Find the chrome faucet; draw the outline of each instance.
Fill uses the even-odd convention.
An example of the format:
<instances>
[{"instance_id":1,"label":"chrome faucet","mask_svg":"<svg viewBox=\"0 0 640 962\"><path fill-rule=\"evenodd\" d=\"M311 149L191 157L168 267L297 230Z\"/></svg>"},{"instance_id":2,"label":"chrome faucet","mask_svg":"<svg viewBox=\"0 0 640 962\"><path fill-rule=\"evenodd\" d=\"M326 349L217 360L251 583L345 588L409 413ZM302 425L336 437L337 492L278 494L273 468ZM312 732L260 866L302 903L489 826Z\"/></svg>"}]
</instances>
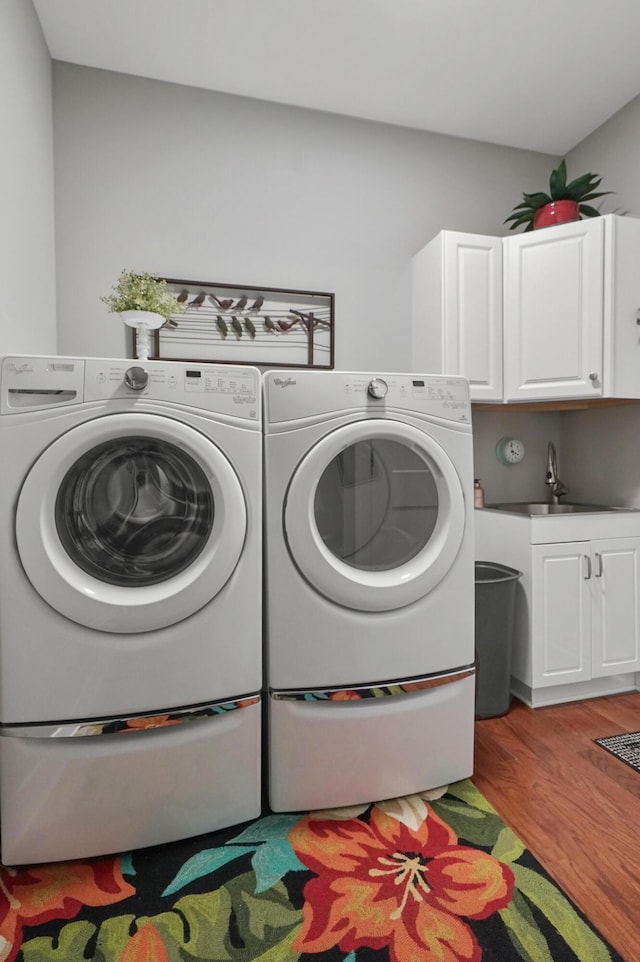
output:
<instances>
[{"instance_id":1,"label":"chrome faucet","mask_svg":"<svg viewBox=\"0 0 640 962\"><path fill-rule=\"evenodd\" d=\"M567 494L569 490L559 478L557 472L557 461L555 447L553 443L549 441L547 452L547 465L545 483L550 488L551 500L551 504L560 504L559 498L563 495Z\"/></svg>"}]
</instances>

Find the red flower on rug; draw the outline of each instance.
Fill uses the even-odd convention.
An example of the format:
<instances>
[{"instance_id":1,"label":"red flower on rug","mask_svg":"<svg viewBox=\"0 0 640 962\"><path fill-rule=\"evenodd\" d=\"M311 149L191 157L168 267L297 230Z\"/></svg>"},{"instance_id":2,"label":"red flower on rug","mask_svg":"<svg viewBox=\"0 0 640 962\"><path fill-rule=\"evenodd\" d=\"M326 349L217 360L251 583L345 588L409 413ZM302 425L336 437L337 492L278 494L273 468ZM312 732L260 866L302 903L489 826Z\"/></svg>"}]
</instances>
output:
<instances>
[{"instance_id":1,"label":"red flower on rug","mask_svg":"<svg viewBox=\"0 0 640 962\"><path fill-rule=\"evenodd\" d=\"M297 858L317 876L304 885L303 928L291 947L308 953L323 952L337 945L345 954L365 946L376 950L388 946L390 962L480 962L483 952L465 919L481 920L510 904L514 883L513 873L507 866L481 850L458 845L456 835L425 802L425 818L418 824L407 823L374 806L368 823L357 818L342 820L305 816L288 834Z\"/></svg>"},{"instance_id":2,"label":"red flower on rug","mask_svg":"<svg viewBox=\"0 0 640 962\"><path fill-rule=\"evenodd\" d=\"M329 696L329 700L337 701L360 700L361 698L360 694L352 690L342 690L331 693Z\"/></svg>"},{"instance_id":3,"label":"red flower on rug","mask_svg":"<svg viewBox=\"0 0 640 962\"><path fill-rule=\"evenodd\" d=\"M180 724L180 719L171 719L169 715L159 715L150 717L132 718L127 720L126 727L120 730L121 732L147 730L150 729L171 726Z\"/></svg>"},{"instance_id":4,"label":"red flower on rug","mask_svg":"<svg viewBox=\"0 0 640 962\"><path fill-rule=\"evenodd\" d=\"M84 862L73 861L21 868L0 867L0 962L12 962L21 946L23 927L40 925L52 919L70 919L77 915L82 906L104 906L113 904L135 894L135 889L124 880L120 868L120 858L109 858Z\"/></svg>"}]
</instances>

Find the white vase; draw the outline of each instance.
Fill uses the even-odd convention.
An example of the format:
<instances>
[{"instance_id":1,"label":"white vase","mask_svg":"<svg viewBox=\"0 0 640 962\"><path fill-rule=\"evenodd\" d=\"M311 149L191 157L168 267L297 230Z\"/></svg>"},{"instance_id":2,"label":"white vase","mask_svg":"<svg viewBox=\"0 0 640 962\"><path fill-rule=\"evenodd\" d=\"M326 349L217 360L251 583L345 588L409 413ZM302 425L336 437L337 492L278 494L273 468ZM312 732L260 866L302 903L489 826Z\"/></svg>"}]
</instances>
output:
<instances>
[{"instance_id":1,"label":"white vase","mask_svg":"<svg viewBox=\"0 0 640 962\"><path fill-rule=\"evenodd\" d=\"M165 323L165 317L154 312L139 310L122 311L120 315L124 323L128 326L136 329L136 340L137 358L144 361L148 360L150 345L150 331L158 329Z\"/></svg>"}]
</instances>

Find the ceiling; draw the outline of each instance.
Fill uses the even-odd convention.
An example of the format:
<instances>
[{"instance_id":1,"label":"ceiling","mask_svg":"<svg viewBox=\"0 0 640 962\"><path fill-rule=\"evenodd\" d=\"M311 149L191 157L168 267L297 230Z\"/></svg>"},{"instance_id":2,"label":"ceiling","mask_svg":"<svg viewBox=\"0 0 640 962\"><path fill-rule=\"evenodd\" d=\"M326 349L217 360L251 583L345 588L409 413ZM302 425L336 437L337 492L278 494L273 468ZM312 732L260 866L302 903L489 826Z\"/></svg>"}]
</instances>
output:
<instances>
[{"instance_id":1,"label":"ceiling","mask_svg":"<svg viewBox=\"0 0 640 962\"><path fill-rule=\"evenodd\" d=\"M640 92L640 4L635 0L460 0L33 0L53 59L244 96L553 154L562 156Z\"/></svg>"}]
</instances>

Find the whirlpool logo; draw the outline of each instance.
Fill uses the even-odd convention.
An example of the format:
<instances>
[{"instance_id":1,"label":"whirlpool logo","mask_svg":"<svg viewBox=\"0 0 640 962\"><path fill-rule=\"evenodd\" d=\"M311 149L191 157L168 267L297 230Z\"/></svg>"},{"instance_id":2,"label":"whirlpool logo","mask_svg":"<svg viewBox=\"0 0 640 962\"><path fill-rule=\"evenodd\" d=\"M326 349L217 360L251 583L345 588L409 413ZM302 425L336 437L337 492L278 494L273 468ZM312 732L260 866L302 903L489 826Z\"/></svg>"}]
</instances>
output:
<instances>
[{"instance_id":1,"label":"whirlpool logo","mask_svg":"<svg viewBox=\"0 0 640 962\"><path fill-rule=\"evenodd\" d=\"M274 378L273 384L284 389L290 386L295 386L297 383L296 379L289 377L285 379L279 378Z\"/></svg>"},{"instance_id":2,"label":"whirlpool logo","mask_svg":"<svg viewBox=\"0 0 640 962\"><path fill-rule=\"evenodd\" d=\"M33 373L33 367L28 363L17 364L14 362L9 362L7 365L7 370L12 372L16 374Z\"/></svg>"}]
</instances>

